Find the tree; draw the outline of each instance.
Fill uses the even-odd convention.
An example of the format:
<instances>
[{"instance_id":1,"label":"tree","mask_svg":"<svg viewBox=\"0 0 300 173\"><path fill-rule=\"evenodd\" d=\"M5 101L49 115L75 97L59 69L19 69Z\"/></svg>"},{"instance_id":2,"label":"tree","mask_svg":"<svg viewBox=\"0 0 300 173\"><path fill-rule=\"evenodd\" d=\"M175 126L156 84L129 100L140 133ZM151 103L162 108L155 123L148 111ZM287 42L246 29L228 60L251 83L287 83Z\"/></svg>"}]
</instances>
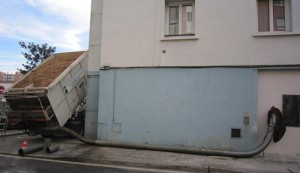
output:
<instances>
[{"instance_id":1,"label":"tree","mask_svg":"<svg viewBox=\"0 0 300 173\"><path fill-rule=\"evenodd\" d=\"M17 69L23 74L25 74L34 68L38 65L44 60L50 56L56 51L56 47L53 47L49 46L49 48L47 43L45 43L40 45L32 42L30 42L27 44L24 42L18 42L22 49L23 48L27 50L27 52L22 52L22 53L26 59L26 64L22 64L25 69Z\"/></svg>"}]
</instances>

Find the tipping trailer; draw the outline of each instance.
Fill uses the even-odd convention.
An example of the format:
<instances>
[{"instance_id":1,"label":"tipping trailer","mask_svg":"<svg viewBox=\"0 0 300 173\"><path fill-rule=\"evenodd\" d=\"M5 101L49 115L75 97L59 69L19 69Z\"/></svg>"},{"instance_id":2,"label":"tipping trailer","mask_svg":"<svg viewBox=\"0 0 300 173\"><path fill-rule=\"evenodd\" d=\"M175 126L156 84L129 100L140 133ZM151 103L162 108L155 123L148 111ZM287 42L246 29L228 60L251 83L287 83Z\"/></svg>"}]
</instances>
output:
<instances>
[{"instance_id":1,"label":"tipping trailer","mask_svg":"<svg viewBox=\"0 0 300 173\"><path fill-rule=\"evenodd\" d=\"M10 123L20 129L24 130L29 135L37 135L35 134L50 135L48 134L43 134L42 129L46 127L63 126L69 126L79 133L83 133L84 126L84 111L76 111L83 104L86 94L87 81L86 77L87 59L87 52L71 52L67 53L61 53L52 55L35 68L29 72L22 78L4 92L4 96L8 105L5 113Z\"/></svg>"}]
</instances>

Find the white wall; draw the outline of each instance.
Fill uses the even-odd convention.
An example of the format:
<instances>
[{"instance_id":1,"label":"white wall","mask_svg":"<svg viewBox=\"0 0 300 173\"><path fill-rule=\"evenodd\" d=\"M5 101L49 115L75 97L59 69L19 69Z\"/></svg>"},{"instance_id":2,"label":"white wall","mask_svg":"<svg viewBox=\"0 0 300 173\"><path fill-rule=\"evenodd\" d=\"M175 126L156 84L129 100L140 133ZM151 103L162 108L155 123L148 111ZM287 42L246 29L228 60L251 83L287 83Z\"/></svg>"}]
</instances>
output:
<instances>
[{"instance_id":1,"label":"white wall","mask_svg":"<svg viewBox=\"0 0 300 173\"><path fill-rule=\"evenodd\" d=\"M300 24L299 20L300 16L300 1L296 0L292 0L293 8L293 35L261 36L253 36L258 34L257 29L257 17L256 0L241 1L237 0L226 1L222 0L195 0L196 16L195 28L196 34L196 39L190 40L164 40L164 33L165 27L164 20L164 0L128 0L124 1L116 0L104 0L103 28L102 45L102 54L101 66L107 65L114 67L133 67L156 66L215 66L238 65L259 65L300 64ZM167 53L162 53L164 49Z\"/></svg>"},{"instance_id":2,"label":"white wall","mask_svg":"<svg viewBox=\"0 0 300 173\"><path fill-rule=\"evenodd\" d=\"M266 130L267 114L269 109L274 106L282 110L282 95L286 94L293 95L300 95L300 70L265 70L263 71L259 71L258 76L258 101L257 105L258 111L257 113L258 117L258 127L261 140ZM298 138L300 132L300 128L291 127L287 127L287 130L282 140L277 143L272 143L270 147L267 148L266 153L280 154L291 155L295 155L300 154L300 138Z\"/></svg>"},{"instance_id":3,"label":"white wall","mask_svg":"<svg viewBox=\"0 0 300 173\"><path fill-rule=\"evenodd\" d=\"M128 0L124 1L116 0L106 0L104 3L103 28L103 43L102 52L103 50L102 59L102 65L117 66L150 66L154 56L155 52L154 46L155 44L155 29L156 21L155 17L156 5L156 0Z\"/></svg>"}]
</instances>

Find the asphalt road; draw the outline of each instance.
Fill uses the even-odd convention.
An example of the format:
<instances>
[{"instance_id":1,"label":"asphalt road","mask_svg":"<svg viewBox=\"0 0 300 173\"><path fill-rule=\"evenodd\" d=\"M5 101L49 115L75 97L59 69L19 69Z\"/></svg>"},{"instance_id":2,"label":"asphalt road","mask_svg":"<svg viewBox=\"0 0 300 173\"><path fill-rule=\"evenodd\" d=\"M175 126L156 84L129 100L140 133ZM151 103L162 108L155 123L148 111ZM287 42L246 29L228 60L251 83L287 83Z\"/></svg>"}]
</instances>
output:
<instances>
[{"instance_id":1,"label":"asphalt road","mask_svg":"<svg viewBox=\"0 0 300 173\"><path fill-rule=\"evenodd\" d=\"M3 155L0 154L0 173L162 173L160 172L169 173L173 171L148 170L144 169L122 167L114 167L102 165L91 164L71 162L52 160L42 159L23 157Z\"/></svg>"}]
</instances>

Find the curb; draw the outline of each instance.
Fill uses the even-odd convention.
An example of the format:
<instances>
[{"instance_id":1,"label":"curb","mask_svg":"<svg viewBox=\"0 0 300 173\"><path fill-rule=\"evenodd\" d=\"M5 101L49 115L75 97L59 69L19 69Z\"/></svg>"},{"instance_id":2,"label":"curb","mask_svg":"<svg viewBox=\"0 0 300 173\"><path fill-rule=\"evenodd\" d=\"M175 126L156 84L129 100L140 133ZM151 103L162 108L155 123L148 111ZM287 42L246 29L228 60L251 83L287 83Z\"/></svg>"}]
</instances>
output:
<instances>
[{"instance_id":1,"label":"curb","mask_svg":"<svg viewBox=\"0 0 300 173\"><path fill-rule=\"evenodd\" d=\"M122 161L110 160L102 159L102 160L90 158L76 157L71 157L51 156L42 156L30 155L26 155L26 157L37 158L52 160L68 161L70 162L79 163L83 163L98 164L99 166L103 165L104 166L121 166L123 167L134 168L151 169L158 170L186 172L193 172L198 173L205 172L205 173L209 172L219 173L217 172L228 173L245 173L248 171L241 171L233 170L226 168L227 169L210 166L201 165L197 166L187 166L171 165L167 165L148 163L128 162Z\"/></svg>"}]
</instances>

